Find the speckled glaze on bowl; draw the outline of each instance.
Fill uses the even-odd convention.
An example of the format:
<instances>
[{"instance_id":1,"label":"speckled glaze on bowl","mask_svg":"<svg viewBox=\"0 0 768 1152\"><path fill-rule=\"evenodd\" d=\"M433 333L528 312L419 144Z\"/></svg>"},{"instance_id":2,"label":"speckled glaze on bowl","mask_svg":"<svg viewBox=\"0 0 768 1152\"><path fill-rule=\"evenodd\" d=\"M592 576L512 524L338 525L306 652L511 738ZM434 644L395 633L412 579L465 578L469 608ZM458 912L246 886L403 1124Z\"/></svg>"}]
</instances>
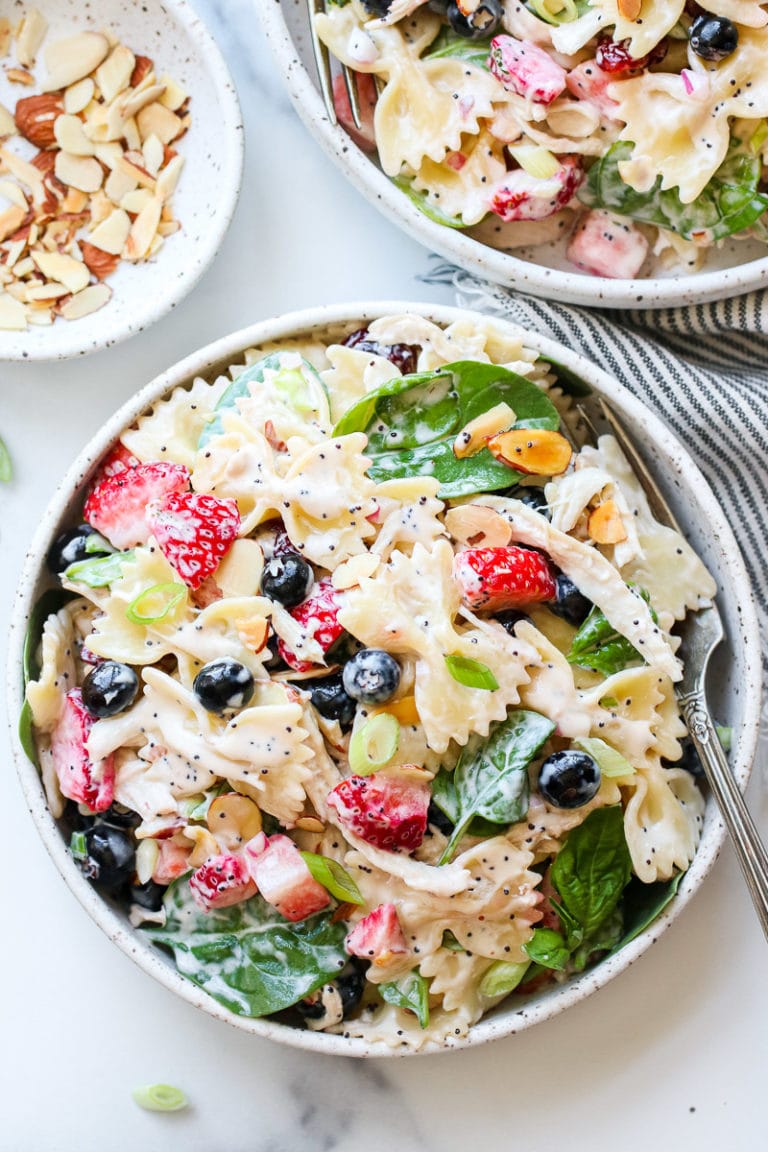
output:
<instances>
[{"instance_id":1,"label":"speckled glaze on bowl","mask_svg":"<svg viewBox=\"0 0 768 1152\"><path fill-rule=\"evenodd\" d=\"M111 418L85 448L61 482L33 540L22 573L13 612L9 646L7 698L14 754L25 798L50 856L81 904L108 936L147 973L191 1004L249 1033L320 1053L361 1057L413 1054L360 1040L297 1029L265 1019L250 1019L234 1015L177 972L169 958L150 945L128 922L125 914L97 893L78 869L46 805L38 773L23 752L15 729L23 698L21 675L24 634L32 607L51 579L45 567L45 556L54 537L77 518L84 492L101 458L121 432L158 399L199 375L210 380L240 359L244 349L285 338L338 336L353 331L382 315L411 311L444 325L469 314L464 310L423 304L388 302L333 306L292 313L236 332L194 353L143 388ZM700 471L685 450L653 413L607 375L584 358L546 338L530 334L525 342L581 375L616 408L661 484L690 540L717 579L727 638L711 661L710 702L720 723L732 726L736 735L730 764L739 783L746 786L756 748L761 688L759 631L750 584L731 528ZM431 1052L461 1049L516 1033L550 1018L594 992L633 963L678 916L711 869L725 836L723 825L712 803L708 802L700 846L672 904L641 935L619 953L561 987L553 987L524 1002L511 997L473 1027L466 1038L424 1049ZM497 320L498 326L509 329L515 326Z\"/></svg>"},{"instance_id":2,"label":"speckled glaze on bowl","mask_svg":"<svg viewBox=\"0 0 768 1152\"><path fill-rule=\"evenodd\" d=\"M256 5L277 65L298 114L326 152L370 203L418 242L475 275L544 298L594 307L640 309L681 306L732 297L768 285L768 258L765 245L755 241L726 240L708 253L706 269L696 273L662 278L612 280L579 273L565 258L565 241L515 250L515 255L491 248L459 230L443 226L427 218L384 174L372 158L359 149L342 128L331 125L321 96L309 38L306 0L262 0Z\"/></svg>"},{"instance_id":3,"label":"speckled glaze on bowl","mask_svg":"<svg viewBox=\"0 0 768 1152\"><path fill-rule=\"evenodd\" d=\"M26 332L0 331L0 361L57 360L89 354L136 335L177 305L198 281L218 251L234 213L242 179L244 152L242 117L234 83L216 43L187 0L99 0L98 5L75 0L36 0L36 5L50 25L43 48L56 39L85 29L108 30L136 53L151 57L159 75L166 73L178 81L190 96L191 128L175 147L186 161L172 204L182 230L170 236L154 259L134 265L123 262L107 282L113 289L113 297L101 310L71 323L60 319L47 327L30 326ZM40 90L9 84L0 71L0 100L11 109L20 97ZM41 51L36 72L41 77L45 74Z\"/></svg>"}]
</instances>

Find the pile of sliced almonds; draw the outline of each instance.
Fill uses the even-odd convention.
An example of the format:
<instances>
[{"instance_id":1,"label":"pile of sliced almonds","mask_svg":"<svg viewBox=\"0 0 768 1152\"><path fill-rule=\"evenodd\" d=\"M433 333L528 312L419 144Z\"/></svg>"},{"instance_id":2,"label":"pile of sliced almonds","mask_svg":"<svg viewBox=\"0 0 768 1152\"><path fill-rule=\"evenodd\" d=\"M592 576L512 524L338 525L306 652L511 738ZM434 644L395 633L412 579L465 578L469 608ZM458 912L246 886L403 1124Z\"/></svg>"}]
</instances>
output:
<instances>
[{"instance_id":1,"label":"pile of sliced almonds","mask_svg":"<svg viewBox=\"0 0 768 1152\"><path fill-rule=\"evenodd\" d=\"M105 32L84 31L49 44L43 51L46 74L39 93L21 96L12 112L0 103L0 329L25 330L29 324L50 325L58 315L71 321L92 313L108 302L113 292L105 282L122 260L135 263L155 257L166 237L180 229L169 204L185 162L172 146L189 130L188 96L171 77L156 75L151 59L134 53ZM15 53L16 63L5 66L5 79L26 89L37 86L33 70L47 32L47 22L34 8L14 28L6 17L0 17L0 59Z\"/></svg>"}]
</instances>

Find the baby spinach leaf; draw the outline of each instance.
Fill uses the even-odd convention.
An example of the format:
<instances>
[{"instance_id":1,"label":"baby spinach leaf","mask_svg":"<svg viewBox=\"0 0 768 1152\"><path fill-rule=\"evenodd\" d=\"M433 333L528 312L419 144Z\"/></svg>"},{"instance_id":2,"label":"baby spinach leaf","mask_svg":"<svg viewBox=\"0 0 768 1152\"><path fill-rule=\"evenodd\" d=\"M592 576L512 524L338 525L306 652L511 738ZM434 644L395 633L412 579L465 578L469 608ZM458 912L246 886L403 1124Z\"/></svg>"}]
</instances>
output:
<instances>
[{"instance_id":1,"label":"baby spinach leaf","mask_svg":"<svg viewBox=\"0 0 768 1152\"><path fill-rule=\"evenodd\" d=\"M372 459L368 474L377 481L420 475L434 476L441 482L440 498L446 498L507 488L521 474L495 459L486 448L470 457L457 459L452 449L456 436L469 421L505 401L518 417L513 426L557 430L559 422L557 411L545 393L535 384L516 373L495 365L461 360L432 372L418 373L392 380L375 389L349 408L334 429L336 435L363 430L368 436L367 456Z\"/></svg>"},{"instance_id":2,"label":"baby spinach leaf","mask_svg":"<svg viewBox=\"0 0 768 1152\"><path fill-rule=\"evenodd\" d=\"M551 881L566 911L580 926L585 941L590 940L614 912L631 875L631 861L624 834L623 813L620 804L593 810L582 823L571 831L551 867ZM575 942L568 939L569 947Z\"/></svg>"},{"instance_id":3,"label":"baby spinach leaf","mask_svg":"<svg viewBox=\"0 0 768 1152\"><path fill-rule=\"evenodd\" d=\"M301 855L307 865L312 876L320 884L336 899L345 903L363 905L365 902L352 876L335 860L312 852L302 851Z\"/></svg>"},{"instance_id":4,"label":"baby spinach leaf","mask_svg":"<svg viewBox=\"0 0 768 1152\"><path fill-rule=\"evenodd\" d=\"M617 142L590 169L587 180L578 194L580 199L590 206L601 207L633 219L654 224L677 233L689 240L706 238L710 243L751 227L768 210L768 197L757 191L761 175L761 160L739 141L734 139L723 163L697 198L689 204L682 203L677 187L662 191L660 176L648 192L637 192L623 181L619 173L619 164L631 157L634 145L629 142Z\"/></svg>"},{"instance_id":5,"label":"baby spinach leaf","mask_svg":"<svg viewBox=\"0 0 768 1152\"><path fill-rule=\"evenodd\" d=\"M288 922L258 894L243 903L205 913L193 901L187 877L183 877L168 888L164 901L166 924L162 927L147 926L143 929L153 941L172 950L179 971L235 1014L258 1017L285 1009L334 978L348 961L343 944L347 928L343 922L333 923L329 911L296 923Z\"/></svg>"},{"instance_id":6,"label":"baby spinach leaf","mask_svg":"<svg viewBox=\"0 0 768 1152\"><path fill-rule=\"evenodd\" d=\"M642 661L642 657L627 638L617 632L600 609L594 606L574 637L567 658L570 663L599 672L607 677L625 668L636 661ZM644 589L634 588L635 592L648 602L650 597ZM651 609L652 616L656 621L656 613Z\"/></svg>"},{"instance_id":7,"label":"baby spinach leaf","mask_svg":"<svg viewBox=\"0 0 768 1152\"><path fill-rule=\"evenodd\" d=\"M411 1011L417 1016L420 1027L424 1030L429 1024L429 985L427 980L416 970L397 980L380 984L378 988L383 999L394 1006Z\"/></svg>"},{"instance_id":8,"label":"baby spinach leaf","mask_svg":"<svg viewBox=\"0 0 768 1152\"><path fill-rule=\"evenodd\" d=\"M427 199L427 193L414 189L412 180L403 176L390 177L392 182L409 199L420 212L435 223L454 229L462 229L467 227L460 217L454 217L443 212Z\"/></svg>"},{"instance_id":9,"label":"baby spinach leaf","mask_svg":"<svg viewBox=\"0 0 768 1152\"><path fill-rule=\"evenodd\" d=\"M596 953L604 953L612 951L621 937L623 929L623 916L620 904L611 913L598 927L593 933L585 937L581 943L574 948L570 963L571 971L582 972Z\"/></svg>"},{"instance_id":10,"label":"baby spinach leaf","mask_svg":"<svg viewBox=\"0 0 768 1152\"><path fill-rule=\"evenodd\" d=\"M505 720L493 726L487 739L474 738L463 750L453 774L453 787L455 794L455 827L439 862L443 864L450 860L459 842L477 816L495 825L508 825L521 819L527 811L529 798L527 766L555 729L555 724L550 719L535 712L520 710L510 712Z\"/></svg>"},{"instance_id":11,"label":"baby spinach leaf","mask_svg":"<svg viewBox=\"0 0 768 1152\"><path fill-rule=\"evenodd\" d=\"M75 562L67 567L63 576L72 583L83 584L92 588L104 587L121 578L122 574L122 564L133 559L135 553L131 550L124 552L114 552L106 556L101 555Z\"/></svg>"},{"instance_id":12,"label":"baby spinach leaf","mask_svg":"<svg viewBox=\"0 0 768 1152\"><path fill-rule=\"evenodd\" d=\"M563 971L567 968L570 957L570 951L561 933L545 928L535 928L530 939L522 948L532 961L544 968Z\"/></svg>"},{"instance_id":13,"label":"baby spinach leaf","mask_svg":"<svg viewBox=\"0 0 768 1152\"><path fill-rule=\"evenodd\" d=\"M488 63L491 46L491 37L473 40L460 36L449 26L445 25L430 47L429 51L422 59L457 58L489 71Z\"/></svg>"},{"instance_id":14,"label":"baby spinach leaf","mask_svg":"<svg viewBox=\"0 0 768 1152\"><path fill-rule=\"evenodd\" d=\"M30 680L37 680L41 670L38 655L38 650L45 623L49 616L57 612L69 601L76 598L76 593L59 588L52 588L43 593L34 606L29 618L22 651L22 670L23 684L25 689ZM18 728L19 740L26 755L32 763L37 764L37 751L34 738L34 724L31 707L26 699L19 714Z\"/></svg>"},{"instance_id":15,"label":"baby spinach leaf","mask_svg":"<svg viewBox=\"0 0 768 1152\"><path fill-rule=\"evenodd\" d=\"M685 873L679 872L668 881L660 881L650 884L644 883L633 876L625 890L622 902L623 918L623 932L619 941L613 945L612 952L618 951L644 931L668 905L674 898Z\"/></svg>"}]
</instances>

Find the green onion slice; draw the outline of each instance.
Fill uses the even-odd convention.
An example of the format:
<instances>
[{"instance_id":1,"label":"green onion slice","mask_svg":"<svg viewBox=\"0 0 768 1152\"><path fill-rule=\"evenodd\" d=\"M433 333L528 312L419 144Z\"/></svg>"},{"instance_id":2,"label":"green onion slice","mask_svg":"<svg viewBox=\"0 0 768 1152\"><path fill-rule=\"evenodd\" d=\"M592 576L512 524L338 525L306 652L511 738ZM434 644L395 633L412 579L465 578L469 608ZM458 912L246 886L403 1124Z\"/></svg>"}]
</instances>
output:
<instances>
[{"instance_id":1,"label":"green onion slice","mask_svg":"<svg viewBox=\"0 0 768 1152\"><path fill-rule=\"evenodd\" d=\"M599 768L602 776L609 778L631 776L635 774L635 768L624 756L611 746L601 739L590 737L574 738L573 745L593 757Z\"/></svg>"},{"instance_id":2,"label":"green onion slice","mask_svg":"<svg viewBox=\"0 0 768 1152\"><path fill-rule=\"evenodd\" d=\"M485 973L480 983L479 990L483 996L492 997L507 995L519 985L530 965L528 961L521 963L513 963L502 961L496 961Z\"/></svg>"},{"instance_id":3,"label":"green onion slice","mask_svg":"<svg viewBox=\"0 0 768 1152\"><path fill-rule=\"evenodd\" d=\"M82 831L76 831L71 834L70 843L70 851L73 857L77 860L85 859L88 853L85 835Z\"/></svg>"},{"instance_id":4,"label":"green onion slice","mask_svg":"<svg viewBox=\"0 0 768 1152\"><path fill-rule=\"evenodd\" d=\"M137 1105L146 1110L160 1112L173 1112L181 1110L188 1106L187 1096L179 1089L173 1086L165 1084L154 1084L135 1089L132 1094L133 1099Z\"/></svg>"},{"instance_id":5,"label":"green onion slice","mask_svg":"<svg viewBox=\"0 0 768 1152\"><path fill-rule=\"evenodd\" d=\"M98 556L73 563L64 572L65 580L75 584L84 584L89 587L96 588L104 587L121 578L122 574L122 564L132 560L134 556L133 550L126 552L117 552L107 556Z\"/></svg>"},{"instance_id":6,"label":"green onion slice","mask_svg":"<svg viewBox=\"0 0 768 1152\"><path fill-rule=\"evenodd\" d=\"M552 25L558 25L574 21L579 17L578 9L574 0L527 0L528 5L535 15L545 22Z\"/></svg>"},{"instance_id":7,"label":"green onion slice","mask_svg":"<svg viewBox=\"0 0 768 1152\"><path fill-rule=\"evenodd\" d=\"M509 145L507 150L527 173L534 178L544 180L552 177L561 169L561 162L549 151L545 148L534 144Z\"/></svg>"},{"instance_id":8,"label":"green onion slice","mask_svg":"<svg viewBox=\"0 0 768 1152\"><path fill-rule=\"evenodd\" d=\"M400 726L396 718L388 713L380 713L369 720L352 735L349 748L349 763L354 775L367 775L388 764L396 754L399 743Z\"/></svg>"},{"instance_id":9,"label":"green onion slice","mask_svg":"<svg viewBox=\"0 0 768 1152\"><path fill-rule=\"evenodd\" d=\"M365 901L351 875L339 864L334 860L312 852L302 851L301 855L314 879L319 883L336 899L344 903L363 905Z\"/></svg>"},{"instance_id":10,"label":"green onion slice","mask_svg":"<svg viewBox=\"0 0 768 1152\"><path fill-rule=\"evenodd\" d=\"M487 665L473 659L458 655L445 655L445 661L447 668L454 680L467 687L491 691L498 689L499 685L493 672Z\"/></svg>"},{"instance_id":11,"label":"green onion slice","mask_svg":"<svg viewBox=\"0 0 768 1152\"><path fill-rule=\"evenodd\" d=\"M164 619L178 604L186 595L186 587L180 583L171 582L158 584L142 591L128 606L125 613L128 620L135 624L142 625L149 624Z\"/></svg>"},{"instance_id":12,"label":"green onion slice","mask_svg":"<svg viewBox=\"0 0 768 1152\"><path fill-rule=\"evenodd\" d=\"M0 437L0 482L5 483L9 483L12 478L12 464L10 454L4 441Z\"/></svg>"}]
</instances>

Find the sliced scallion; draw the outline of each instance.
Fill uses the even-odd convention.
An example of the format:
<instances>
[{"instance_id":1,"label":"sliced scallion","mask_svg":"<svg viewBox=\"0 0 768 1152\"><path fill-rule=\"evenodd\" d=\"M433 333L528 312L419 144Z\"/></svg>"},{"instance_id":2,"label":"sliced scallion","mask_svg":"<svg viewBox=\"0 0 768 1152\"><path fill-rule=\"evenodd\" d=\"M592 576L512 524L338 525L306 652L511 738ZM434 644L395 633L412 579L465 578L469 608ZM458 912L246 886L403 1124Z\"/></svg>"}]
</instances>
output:
<instances>
[{"instance_id":1,"label":"sliced scallion","mask_svg":"<svg viewBox=\"0 0 768 1152\"><path fill-rule=\"evenodd\" d=\"M173 1112L181 1110L188 1106L187 1096L179 1089L173 1086L165 1084L154 1084L135 1089L132 1093L133 1099L137 1105L146 1110L160 1112Z\"/></svg>"},{"instance_id":2,"label":"sliced scallion","mask_svg":"<svg viewBox=\"0 0 768 1152\"><path fill-rule=\"evenodd\" d=\"M397 751L399 743L400 727L396 718L389 713L380 713L370 719L352 735L349 748L349 764L354 775L367 775L383 767L391 761Z\"/></svg>"},{"instance_id":3,"label":"sliced scallion","mask_svg":"<svg viewBox=\"0 0 768 1152\"><path fill-rule=\"evenodd\" d=\"M549 151L545 148L534 144L523 144L519 145L508 146L508 151L518 163L532 178L545 180L553 177L561 168L561 162Z\"/></svg>"},{"instance_id":4,"label":"sliced scallion","mask_svg":"<svg viewBox=\"0 0 768 1152\"><path fill-rule=\"evenodd\" d=\"M513 963L502 961L496 961L485 973L480 983L479 989L482 995L488 997L495 997L507 995L519 985L530 965L528 961L521 963Z\"/></svg>"},{"instance_id":5,"label":"sliced scallion","mask_svg":"<svg viewBox=\"0 0 768 1152\"><path fill-rule=\"evenodd\" d=\"M113 553L107 556L97 556L72 563L64 572L65 580L75 584L84 584L89 587L96 588L104 587L121 578L122 574L122 564L133 559L133 551Z\"/></svg>"},{"instance_id":6,"label":"sliced scallion","mask_svg":"<svg viewBox=\"0 0 768 1152\"><path fill-rule=\"evenodd\" d=\"M528 5L535 15L545 22L552 25L559 25L577 20L579 14L575 0L528 0Z\"/></svg>"},{"instance_id":7,"label":"sliced scallion","mask_svg":"<svg viewBox=\"0 0 768 1152\"><path fill-rule=\"evenodd\" d=\"M5 483L9 483L12 478L12 464L10 454L4 441L0 437L0 482Z\"/></svg>"},{"instance_id":8,"label":"sliced scallion","mask_svg":"<svg viewBox=\"0 0 768 1152\"><path fill-rule=\"evenodd\" d=\"M352 876L336 861L318 854L302 850L301 855L314 879L325 888L336 899L344 903L361 905L365 902Z\"/></svg>"},{"instance_id":9,"label":"sliced scallion","mask_svg":"<svg viewBox=\"0 0 768 1152\"><path fill-rule=\"evenodd\" d=\"M491 691L498 689L499 684L492 670L486 665L471 658L458 655L445 655L445 661L447 668L454 680L467 687Z\"/></svg>"},{"instance_id":10,"label":"sliced scallion","mask_svg":"<svg viewBox=\"0 0 768 1152\"><path fill-rule=\"evenodd\" d=\"M179 603L186 595L186 587L180 583L170 582L155 585L141 592L128 606L125 613L128 620L137 625L144 625L156 622L165 618Z\"/></svg>"},{"instance_id":11,"label":"sliced scallion","mask_svg":"<svg viewBox=\"0 0 768 1152\"><path fill-rule=\"evenodd\" d=\"M76 831L71 834L70 841L70 851L73 857L77 860L84 860L88 854L86 840L84 832Z\"/></svg>"}]
</instances>

